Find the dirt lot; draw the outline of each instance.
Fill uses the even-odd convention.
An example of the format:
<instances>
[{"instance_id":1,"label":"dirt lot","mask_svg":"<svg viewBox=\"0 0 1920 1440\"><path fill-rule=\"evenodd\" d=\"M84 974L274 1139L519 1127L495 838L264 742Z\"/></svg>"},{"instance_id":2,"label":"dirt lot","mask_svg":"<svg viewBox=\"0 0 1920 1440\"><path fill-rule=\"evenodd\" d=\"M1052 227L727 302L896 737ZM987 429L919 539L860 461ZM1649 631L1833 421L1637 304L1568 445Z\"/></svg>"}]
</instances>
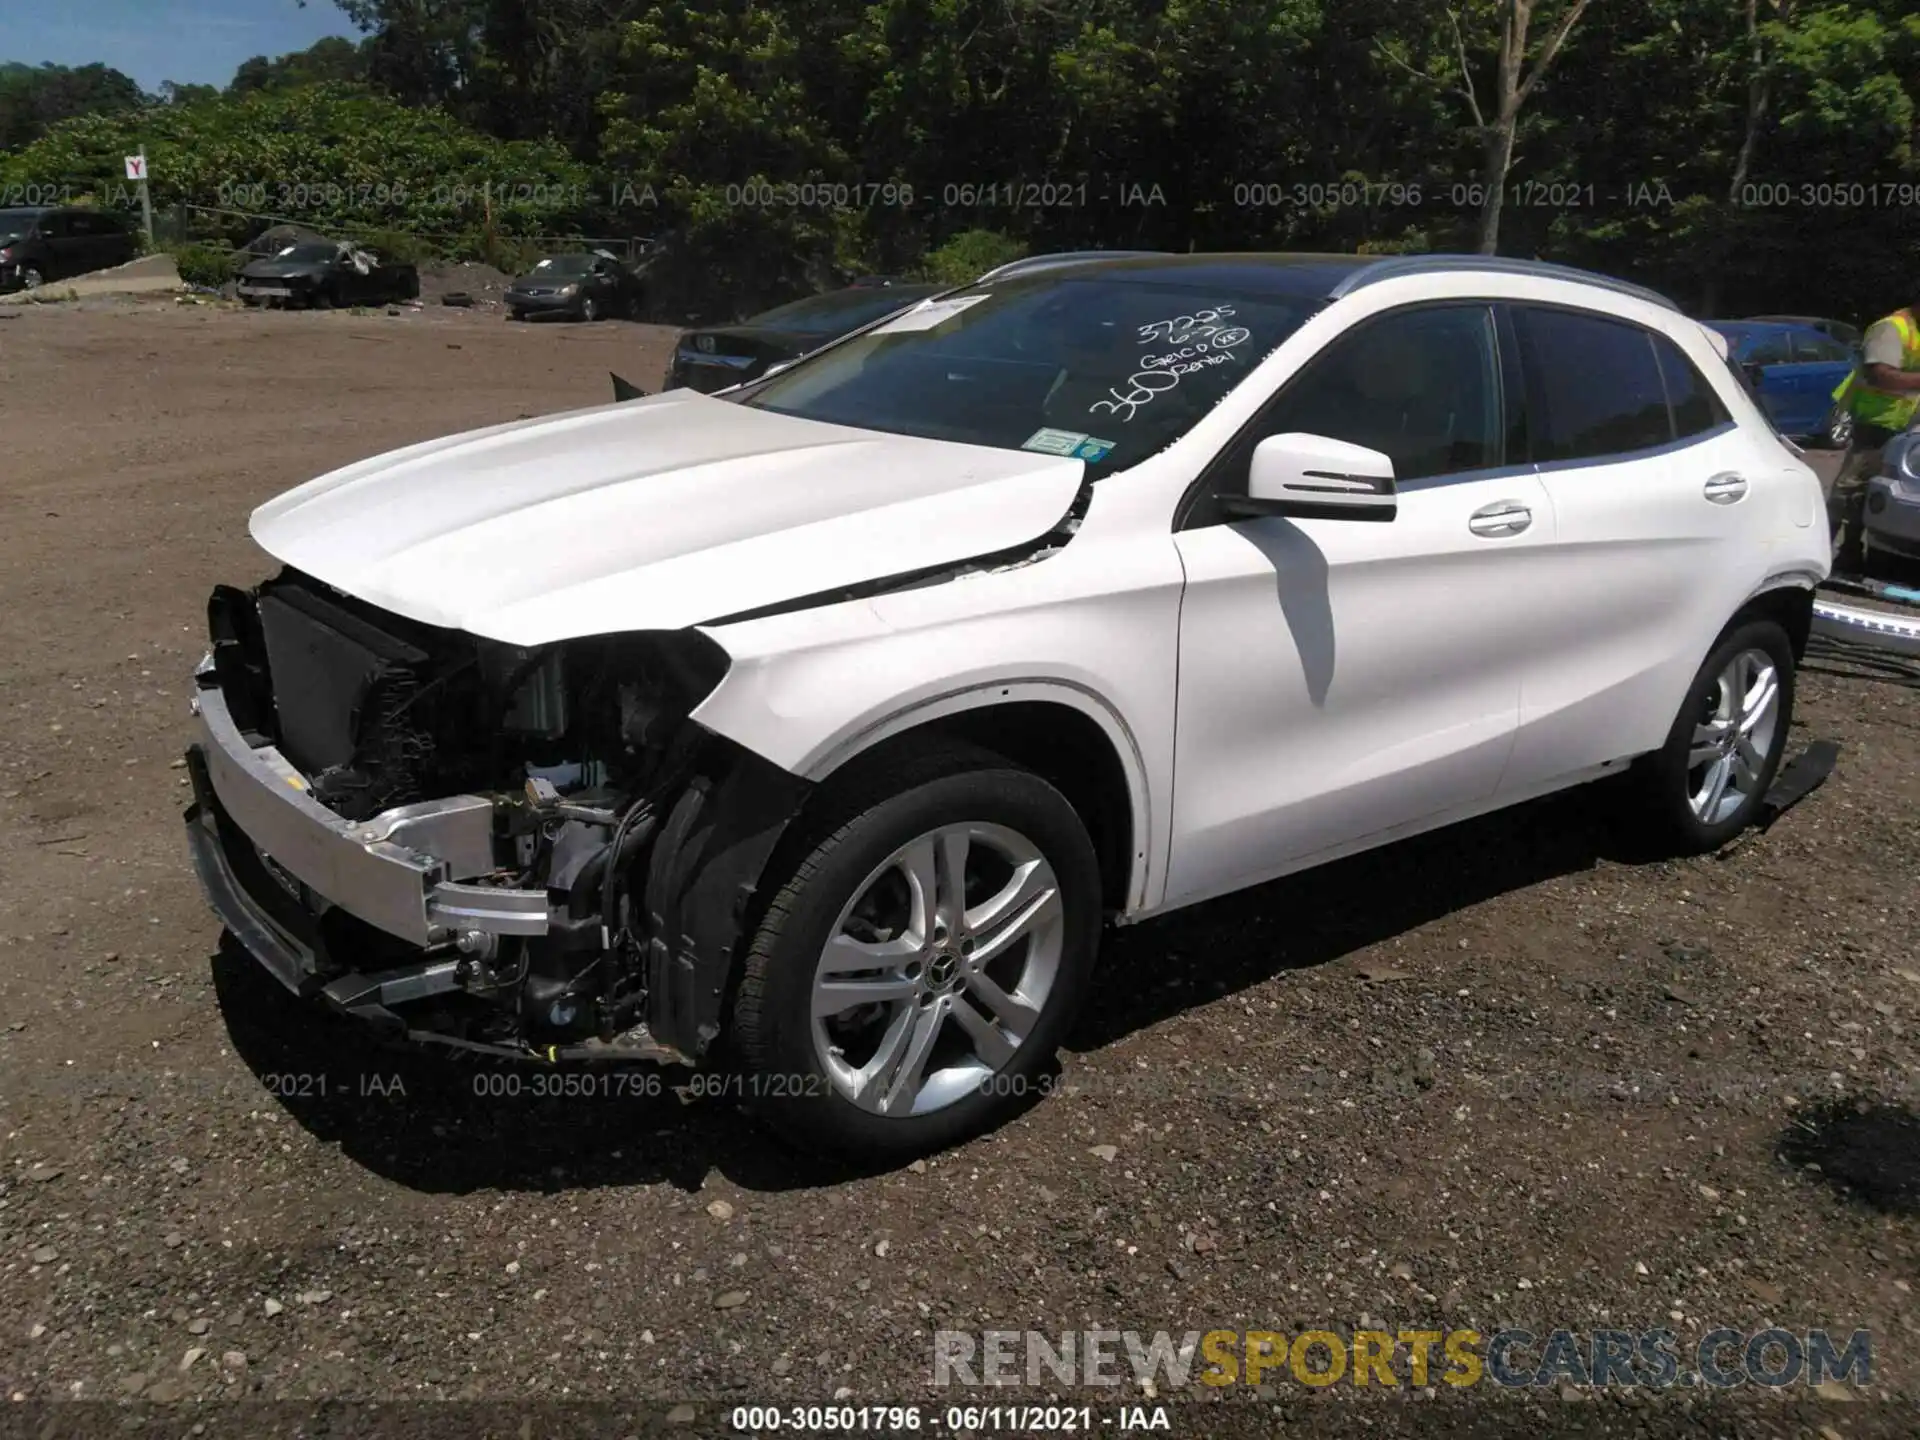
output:
<instances>
[{"instance_id":1,"label":"dirt lot","mask_svg":"<svg viewBox=\"0 0 1920 1440\"><path fill-rule=\"evenodd\" d=\"M154 1434L370 1433L379 1415L456 1434L727 1433L733 1404L980 1400L929 1386L934 1329L1189 1330L1673 1328L1686 1345L1714 1327L1873 1332L1872 1384L1800 1409L1752 1387L1719 1404L1668 1396L1314 1391L1275 1371L1271 1390L1191 1388L1169 1410L1174 1434L1439 1433L1515 1433L1907 1435L1920 1379L1920 1229L1784 1163L1777 1145L1796 1114L1837 1093L1912 1102L1920 1056L1915 818L1920 812L1920 732L1911 689L1807 674L1795 735L1845 746L1837 777L1768 832L1704 861L1646 862L1615 840L1599 796L1565 797L1116 935L1056 1095L995 1136L897 1174L852 1175L792 1156L718 1098L488 1098L489 1072L373 1049L357 1031L294 1006L222 939L194 886L180 833L187 690L209 585L267 573L244 530L249 508L288 485L365 455L459 429L600 401L613 368L651 389L664 369L669 333L638 326L511 326L482 313L286 314L124 303L29 308L0 327L0 1082L0 1398L0 1430L107 1435L150 1401L251 1400L170 1418ZM386 1402L324 1421L319 1401ZM1115 1395L1071 1393L1111 1420Z\"/></svg>"}]
</instances>

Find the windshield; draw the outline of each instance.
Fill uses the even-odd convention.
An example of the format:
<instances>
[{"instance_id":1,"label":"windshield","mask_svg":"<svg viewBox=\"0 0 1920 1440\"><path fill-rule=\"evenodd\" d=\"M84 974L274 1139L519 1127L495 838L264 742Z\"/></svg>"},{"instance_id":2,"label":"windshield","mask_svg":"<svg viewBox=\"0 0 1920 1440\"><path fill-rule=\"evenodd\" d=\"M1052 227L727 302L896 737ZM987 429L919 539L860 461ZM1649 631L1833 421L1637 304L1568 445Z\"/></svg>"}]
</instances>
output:
<instances>
[{"instance_id":1,"label":"windshield","mask_svg":"<svg viewBox=\"0 0 1920 1440\"><path fill-rule=\"evenodd\" d=\"M587 255L569 255L544 258L536 265L533 273L542 278L562 276L575 276L590 273L595 263L595 257Z\"/></svg>"},{"instance_id":2,"label":"windshield","mask_svg":"<svg viewBox=\"0 0 1920 1440\"><path fill-rule=\"evenodd\" d=\"M905 307L926 294L924 290L903 292L887 288L854 292L835 292L794 301L750 318L745 324L814 335L843 334Z\"/></svg>"},{"instance_id":3,"label":"windshield","mask_svg":"<svg viewBox=\"0 0 1920 1440\"><path fill-rule=\"evenodd\" d=\"M1322 302L1302 297L1216 293L1182 285L1099 275L1074 279L1034 276L927 302L863 335L830 348L763 383L740 403L835 424L997 447L1079 456L1102 474L1135 464L1177 440L1304 322Z\"/></svg>"},{"instance_id":4,"label":"windshield","mask_svg":"<svg viewBox=\"0 0 1920 1440\"><path fill-rule=\"evenodd\" d=\"M282 248L273 259L302 263L311 263L331 261L337 257L338 252L335 246L328 244L296 244Z\"/></svg>"},{"instance_id":5,"label":"windshield","mask_svg":"<svg viewBox=\"0 0 1920 1440\"><path fill-rule=\"evenodd\" d=\"M0 244L25 238L32 230L41 212L27 209L0 209Z\"/></svg>"}]
</instances>

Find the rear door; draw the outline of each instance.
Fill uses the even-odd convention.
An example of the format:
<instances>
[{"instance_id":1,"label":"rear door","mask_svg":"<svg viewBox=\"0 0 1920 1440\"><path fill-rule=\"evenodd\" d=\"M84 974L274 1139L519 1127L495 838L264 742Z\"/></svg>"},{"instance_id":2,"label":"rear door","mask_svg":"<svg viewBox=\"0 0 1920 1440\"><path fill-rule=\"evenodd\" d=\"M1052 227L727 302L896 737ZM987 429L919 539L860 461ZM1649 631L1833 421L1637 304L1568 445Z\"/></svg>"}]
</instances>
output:
<instances>
[{"instance_id":1,"label":"rear door","mask_svg":"<svg viewBox=\"0 0 1920 1440\"><path fill-rule=\"evenodd\" d=\"M50 281L66 277L79 272L85 266L76 264L76 247L78 242L73 232L70 212L48 211L41 216L37 227L43 258L41 268L43 279Z\"/></svg>"},{"instance_id":2,"label":"rear door","mask_svg":"<svg viewBox=\"0 0 1920 1440\"><path fill-rule=\"evenodd\" d=\"M1833 408L1833 392L1852 371L1853 357L1850 348L1839 339L1808 329L1791 333L1793 355L1791 368L1796 378L1796 385L1806 398L1800 409L1807 417L1805 434L1818 434L1826 428Z\"/></svg>"},{"instance_id":3,"label":"rear door","mask_svg":"<svg viewBox=\"0 0 1920 1440\"><path fill-rule=\"evenodd\" d=\"M125 257L119 254L117 239L119 229L110 216L82 211L69 212L68 219L72 234L73 274L106 268L122 262Z\"/></svg>"},{"instance_id":4,"label":"rear door","mask_svg":"<svg viewBox=\"0 0 1920 1440\"><path fill-rule=\"evenodd\" d=\"M1738 428L1697 361L1666 335L1598 312L1529 304L1510 306L1507 319L1522 361L1532 452L1553 511L1553 564L1546 581L1525 599L1537 622L1527 632L1540 647L1524 659L1518 738L1503 790L1518 795L1616 759L1658 748L1674 720L1685 687L1724 625L1747 596L1753 554L1764 544L1764 492L1778 494L1776 470L1792 461L1785 449L1770 463Z\"/></svg>"}]
</instances>

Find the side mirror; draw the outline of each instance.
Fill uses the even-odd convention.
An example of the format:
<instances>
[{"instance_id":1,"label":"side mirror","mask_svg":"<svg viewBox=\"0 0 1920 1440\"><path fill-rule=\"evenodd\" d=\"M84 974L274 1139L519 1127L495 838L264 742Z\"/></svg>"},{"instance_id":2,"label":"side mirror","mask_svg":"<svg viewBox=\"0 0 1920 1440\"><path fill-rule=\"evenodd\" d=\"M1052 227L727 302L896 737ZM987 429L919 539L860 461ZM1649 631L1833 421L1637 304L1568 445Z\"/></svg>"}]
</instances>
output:
<instances>
[{"instance_id":1,"label":"side mirror","mask_svg":"<svg viewBox=\"0 0 1920 1440\"><path fill-rule=\"evenodd\" d=\"M1290 433L1268 437L1257 444L1250 459L1247 494L1218 496L1227 513L1240 517L1279 516L1300 519L1326 519L1391 522L1397 513L1397 495L1392 460L1383 453L1332 438L1304 433Z\"/></svg>"}]
</instances>

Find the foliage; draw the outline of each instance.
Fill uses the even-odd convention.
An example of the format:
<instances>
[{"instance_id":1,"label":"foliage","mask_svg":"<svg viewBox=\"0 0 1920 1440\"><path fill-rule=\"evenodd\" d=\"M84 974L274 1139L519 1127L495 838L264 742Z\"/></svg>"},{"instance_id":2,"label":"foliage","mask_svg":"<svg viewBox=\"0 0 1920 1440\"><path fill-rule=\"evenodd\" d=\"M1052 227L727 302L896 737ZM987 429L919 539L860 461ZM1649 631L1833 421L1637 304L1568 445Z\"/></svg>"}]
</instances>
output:
<instances>
[{"instance_id":1,"label":"foliage","mask_svg":"<svg viewBox=\"0 0 1920 1440\"><path fill-rule=\"evenodd\" d=\"M405 232L386 229L356 231L351 237L366 249L385 259L401 263L419 263L434 257L435 247L422 242L418 237Z\"/></svg>"},{"instance_id":2,"label":"foliage","mask_svg":"<svg viewBox=\"0 0 1920 1440\"><path fill-rule=\"evenodd\" d=\"M997 267L1021 258L1029 252L1025 243L992 230L969 230L956 235L927 255L921 271L928 280L947 285L963 284Z\"/></svg>"},{"instance_id":3,"label":"foliage","mask_svg":"<svg viewBox=\"0 0 1920 1440\"><path fill-rule=\"evenodd\" d=\"M234 278L237 272L237 254L233 250L205 244L163 244L162 249L174 258L182 280L188 283L217 288Z\"/></svg>"},{"instance_id":4,"label":"foliage","mask_svg":"<svg viewBox=\"0 0 1920 1440\"><path fill-rule=\"evenodd\" d=\"M149 105L122 76L0 67L0 187L32 181L114 190L129 141L146 137L157 201L280 214L340 233L406 230L440 253L501 258L539 234L665 237L653 290L707 316L744 313L861 271L958 273L984 256L1074 248L1366 250L1471 249L1479 242L1628 275L1717 314L1773 310L1871 318L1907 297L1920 230L1920 158L1912 149L1920 75L1920 0L1588 0L1545 66L1548 44L1579 0L791 0L335 0L364 36L242 66L225 96L177 86ZM53 108L20 108L28 81ZM260 203L219 206L239 183Z\"/></svg>"},{"instance_id":5,"label":"foliage","mask_svg":"<svg viewBox=\"0 0 1920 1440\"><path fill-rule=\"evenodd\" d=\"M123 157L144 143L155 209L195 205L228 242L244 241L270 218L341 234L374 230L407 232L454 250L480 247L488 235L560 234L577 227L592 208L587 170L547 142L504 142L468 129L443 112L409 107L349 86L322 85L85 116L63 124L14 155L0 154L0 193L10 185L94 190L116 205L137 206L139 200L123 179Z\"/></svg>"},{"instance_id":6,"label":"foliage","mask_svg":"<svg viewBox=\"0 0 1920 1440\"><path fill-rule=\"evenodd\" d=\"M228 88L228 94L241 95L263 90L288 89L323 83L359 83L366 80L369 68L366 47L341 37L326 37L305 50L274 58L256 56L240 64Z\"/></svg>"},{"instance_id":7,"label":"foliage","mask_svg":"<svg viewBox=\"0 0 1920 1440\"><path fill-rule=\"evenodd\" d=\"M136 82L120 72L98 64L75 68L48 64L34 67L16 63L0 63L0 152L25 146L65 120L85 114L129 110L142 104L147 99Z\"/></svg>"}]
</instances>

